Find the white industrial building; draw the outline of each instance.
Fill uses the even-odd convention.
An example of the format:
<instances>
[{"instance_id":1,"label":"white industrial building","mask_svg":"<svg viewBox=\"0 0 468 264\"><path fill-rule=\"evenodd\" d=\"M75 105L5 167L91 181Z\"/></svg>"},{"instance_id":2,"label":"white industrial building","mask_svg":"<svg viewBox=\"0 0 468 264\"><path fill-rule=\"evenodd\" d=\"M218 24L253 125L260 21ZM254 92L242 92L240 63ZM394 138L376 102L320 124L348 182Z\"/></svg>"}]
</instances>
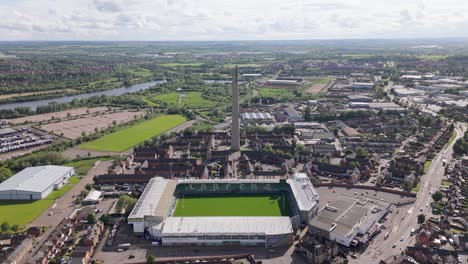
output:
<instances>
[{"instance_id":1,"label":"white industrial building","mask_svg":"<svg viewBox=\"0 0 468 264\"><path fill-rule=\"evenodd\" d=\"M314 235L327 238L328 240L335 241L340 244L345 246L349 246L353 240L358 240L363 243L367 243L372 236L376 225L379 225L378 221L386 215L390 209L391 203L366 196L355 197L342 195L332 203L325 205L309 223L309 232Z\"/></svg>"},{"instance_id":2,"label":"white industrial building","mask_svg":"<svg viewBox=\"0 0 468 264\"><path fill-rule=\"evenodd\" d=\"M242 124L269 124L274 123L274 119L270 113L262 112L247 112L241 114L241 118Z\"/></svg>"},{"instance_id":3,"label":"white industrial building","mask_svg":"<svg viewBox=\"0 0 468 264\"><path fill-rule=\"evenodd\" d=\"M70 177L74 175L75 172L73 167L48 165L46 166L29 167L14 175L0 184L0 200L39 200L45 198L54 190L60 189L62 187L67 183Z\"/></svg>"}]
</instances>

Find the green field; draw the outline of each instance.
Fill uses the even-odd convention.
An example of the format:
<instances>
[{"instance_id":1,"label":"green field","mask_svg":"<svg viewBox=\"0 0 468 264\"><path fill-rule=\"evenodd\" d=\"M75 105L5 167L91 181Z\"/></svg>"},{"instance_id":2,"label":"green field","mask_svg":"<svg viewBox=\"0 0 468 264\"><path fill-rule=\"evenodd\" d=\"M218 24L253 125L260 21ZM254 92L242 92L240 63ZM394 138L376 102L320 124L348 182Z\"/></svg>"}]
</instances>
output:
<instances>
[{"instance_id":1,"label":"green field","mask_svg":"<svg viewBox=\"0 0 468 264\"><path fill-rule=\"evenodd\" d=\"M118 131L104 136L96 140L85 143L80 146L80 148L102 151L106 151L119 152L124 151L148 139L159 135L170 129L175 127L187 121L186 118L180 115L162 115L152 119Z\"/></svg>"},{"instance_id":2,"label":"green field","mask_svg":"<svg viewBox=\"0 0 468 264\"><path fill-rule=\"evenodd\" d=\"M21 227L25 226L36 218L44 212L54 201L62 196L71 189L73 185L79 182L79 178L75 177L71 177L69 183L60 189L54 191L50 194L43 200L29 201L0 201L0 223L6 222L10 224L10 226L16 224Z\"/></svg>"},{"instance_id":3,"label":"green field","mask_svg":"<svg viewBox=\"0 0 468 264\"><path fill-rule=\"evenodd\" d=\"M203 65L203 63L199 62L188 62L186 63L167 63L161 64L161 66L170 67L195 67Z\"/></svg>"},{"instance_id":4,"label":"green field","mask_svg":"<svg viewBox=\"0 0 468 264\"><path fill-rule=\"evenodd\" d=\"M108 157L88 158L83 159L79 160L75 160L68 162L62 165L67 166L74 167L75 169L76 175L86 175L89 171L94 165L97 161L110 160L115 159L115 157L109 156Z\"/></svg>"},{"instance_id":5,"label":"green field","mask_svg":"<svg viewBox=\"0 0 468 264\"><path fill-rule=\"evenodd\" d=\"M243 196L226 194L226 195L185 196L177 201L177 205L173 216L247 216L290 216L291 214L289 203L284 195L280 194L252 195L245 195Z\"/></svg>"},{"instance_id":6,"label":"green field","mask_svg":"<svg viewBox=\"0 0 468 264\"><path fill-rule=\"evenodd\" d=\"M165 102L171 105L177 105L186 106L186 107L195 109L200 108L209 108L214 107L216 106L216 102L203 98L201 92L189 92L183 93L186 95L183 100L179 103L179 94L176 92L172 92L170 93L162 94L154 97L155 100Z\"/></svg>"},{"instance_id":7,"label":"green field","mask_svg":"<svg viewBox=\"0 0 468 264\"><path fill-rule=\"evenodd\" d=\"M235 64L231 63L233 64L224 64L223 67L226 68L235 68L233 67L238 66L239 68L254 67L259 67L263 66L263 64L255 63L245 63Z\"/></svg>"}]
</instances>

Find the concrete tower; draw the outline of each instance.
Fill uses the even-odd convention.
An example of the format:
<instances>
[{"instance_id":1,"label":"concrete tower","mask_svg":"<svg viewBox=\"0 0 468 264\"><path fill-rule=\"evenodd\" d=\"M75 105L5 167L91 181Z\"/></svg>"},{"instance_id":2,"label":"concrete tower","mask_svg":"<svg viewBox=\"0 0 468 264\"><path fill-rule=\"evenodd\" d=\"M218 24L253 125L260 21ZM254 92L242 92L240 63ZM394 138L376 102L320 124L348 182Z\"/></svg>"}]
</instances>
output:
<instances>
[{"instance_id":1,"label":"concrete tower","mask_svg":"<svg viewBox=\"0 0 468 264\"><path fill-rule=\"evenodd\" d=\"M231 140L231 150L234 151L239 151L240 149L240 136L239 117L240 113L239 112L239 98L238 75L238 67L236 66L233 71L232 82L232 117Z\"/></svg>"}]
</instances>

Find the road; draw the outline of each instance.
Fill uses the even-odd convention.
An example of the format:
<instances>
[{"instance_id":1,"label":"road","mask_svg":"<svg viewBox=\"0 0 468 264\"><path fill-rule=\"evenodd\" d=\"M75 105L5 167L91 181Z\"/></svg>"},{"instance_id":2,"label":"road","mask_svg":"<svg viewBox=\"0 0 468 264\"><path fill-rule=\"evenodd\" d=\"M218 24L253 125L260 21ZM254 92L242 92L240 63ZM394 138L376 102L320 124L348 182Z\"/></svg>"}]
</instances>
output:
<instances>
[{"instance_id":1,"label":"road","mask_svg":"<svg viewBox=\"0 0 468 264\"><path fill-rule=\"evenodd\" d=\"M442 161L445 157L449 162L452 158L453 150L452 148L455 141L461 137L466 129L466 125L456 124L455 129L457 134L456 138L448 147L441 150L433 160L426 174L421 177L421 186L418 195L414 204L404 207L400 207L389 216L390 219L385 224L388 229L381 232L384 234L388 232L389 236L385 241L382 234L378 235L375 240L358 258L351 260L351 263L376 263L380 260L386 259L392 256L400 254L406 247L414 243L414 237L410 236L411 228L418 228L417 220L417 216L422 213L427 215L431 213L431 207L426 205L430 204L432 200L431 194L438 190L445 172L445 168L442 164ZM399 241L402 236L404 241ZM391 247L395 244L395 248Z\"/></svg>"}]
</instances>

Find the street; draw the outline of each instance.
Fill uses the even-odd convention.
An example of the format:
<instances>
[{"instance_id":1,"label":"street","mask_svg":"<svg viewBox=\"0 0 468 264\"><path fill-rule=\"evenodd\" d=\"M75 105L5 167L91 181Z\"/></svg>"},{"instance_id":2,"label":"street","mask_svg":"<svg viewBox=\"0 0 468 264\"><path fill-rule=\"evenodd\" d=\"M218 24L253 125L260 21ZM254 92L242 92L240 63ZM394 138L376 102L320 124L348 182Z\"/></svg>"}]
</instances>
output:
<instances>
[{"instance_id":1,"label":"street","mask_svg":"<svg viewBox=\"0 0 468 264\"><path fill-rule=\"evenodd\" d=\"M363 254L350 261L352 263L378 263L378 261L386 259L392 256L400 254L408 246L414 244L414 237L410 236L411 228L418 228L417 220L417 216L422 213L428 218L431 213L431 207L426 205L432 202L431 194L438 190L445 172L445 168L442 164L442 161L445 157L449 163L452 159L453 150L452 148L455 141L463 136L466 126L459 125L455 125L455 130L457 134L456 139L450 143L450 145L440 151L433 160L426 174L421 177L421 187L415 202L408 206L403 206L397 209L398 214L394 211L384 225L388 228L382 232L383 234L378 235L371 245L365 250ZM387 231L389 234L388 238L384 240L384 235ZM395 248L391 248L393 244L397 244ZM403 241L399 240L403 237Z\"/></svg>"}]
</instances>

